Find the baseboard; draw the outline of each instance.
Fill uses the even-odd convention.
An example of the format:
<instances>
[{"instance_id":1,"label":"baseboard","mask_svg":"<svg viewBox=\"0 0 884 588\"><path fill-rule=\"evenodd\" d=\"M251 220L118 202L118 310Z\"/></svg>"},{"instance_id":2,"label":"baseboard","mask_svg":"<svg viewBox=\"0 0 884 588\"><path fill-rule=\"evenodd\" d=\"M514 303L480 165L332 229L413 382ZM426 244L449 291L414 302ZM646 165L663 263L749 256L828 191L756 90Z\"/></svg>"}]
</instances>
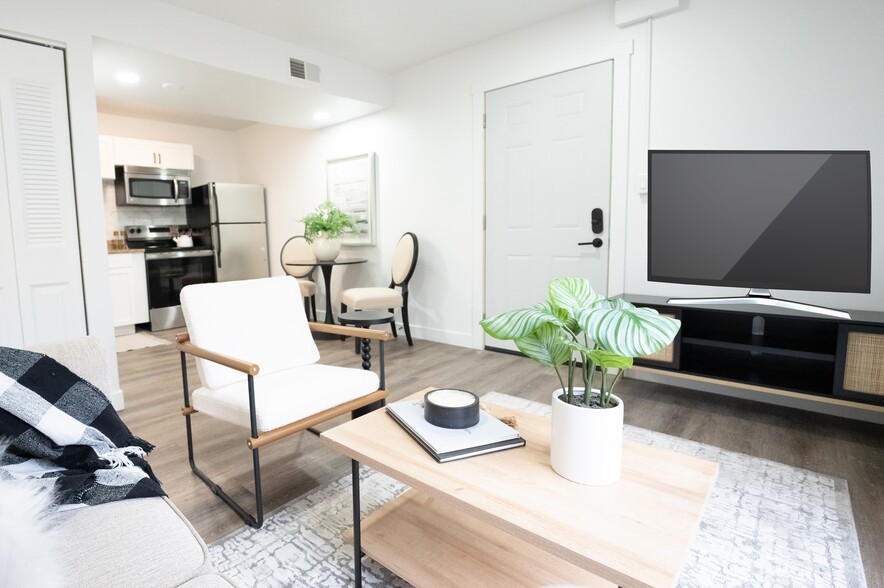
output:
<instances>
[{"instance_id":1,"label":"baseboard","mask_svg":"<svg viewBox=\"0 0 884 588\"><path fill-rule=\"evenodd\" d=\"M472 333L463 333L440 329L429 328L412 324L410 328L413 339L418 340L424 340L453 345L461 347L473 348L473 337ZM397 322L396 324L400 338L404 338L404 330L401 322ZM324 311L318 310L316 319L320 322L324 321L325 317Z\"/></svg>"}]
</instances>

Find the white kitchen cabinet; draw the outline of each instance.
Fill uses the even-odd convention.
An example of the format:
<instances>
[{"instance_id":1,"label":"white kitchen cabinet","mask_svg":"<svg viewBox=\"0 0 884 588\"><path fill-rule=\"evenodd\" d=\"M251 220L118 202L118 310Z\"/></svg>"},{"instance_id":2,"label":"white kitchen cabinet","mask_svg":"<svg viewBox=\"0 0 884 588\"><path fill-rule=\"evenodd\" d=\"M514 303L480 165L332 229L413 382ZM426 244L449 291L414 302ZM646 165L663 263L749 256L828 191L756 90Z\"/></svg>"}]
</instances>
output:
<instances>
[{"instance_id":1,"label":"white kitchen cabinet","mask_svg":"<svg viewBox=\"0 0 884 588\"><path fill-rule=\"evenodd\" d=\"M100 162L101 179L107 179L111 180L115 179L115 169L114 154L113 137L105 135L99 135Z\"/></svg>"},{"instance_id":2,"label":"white kitchen cabinet","mask_svg":"<svg viewBox=\"0 0 884 588\"><path fill-rule=\"evenodd\" d=\"M194 170L194 164L193 149L192 145L151 141L122 137L113 137L113 156L115 165L127 165L160 168Z\"/></svg>"},{"instance_id":3,"label":"white kitchen cabinet","mask_svg":"<svg viewBox=\"0 0 884 588\"><path fill-rule=\"evenodd\" d=\"M148 298L144 253L113 253L108 256L114 326L117 333L134 332L134 325L149 321Z\"/></svg>"}]
</instances>

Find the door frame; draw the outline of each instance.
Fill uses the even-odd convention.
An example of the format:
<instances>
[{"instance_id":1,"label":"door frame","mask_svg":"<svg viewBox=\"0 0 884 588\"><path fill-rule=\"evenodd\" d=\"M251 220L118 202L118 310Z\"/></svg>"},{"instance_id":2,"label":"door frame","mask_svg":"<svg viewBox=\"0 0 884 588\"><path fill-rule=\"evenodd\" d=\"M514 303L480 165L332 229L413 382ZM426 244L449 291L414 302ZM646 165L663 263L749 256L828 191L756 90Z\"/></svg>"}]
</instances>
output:
<instances>
[{"instance_id":1,"label":"door frame","mask_svg":"<svg viewBox=\"0 0 884 588\"><path fill-rule=\"evenodd\" d=\"M486 289L485 278L486 251L485 232L485 94L490 91L606 61L613 61L611 160L611 186L608 219L609 234L608 275L607 291L610 297L624 292L625 283L626 221L629 143L630 58L633 53L633 41L630 40L511 72L472 83L473 166L472 217L475 221L472 233L472 252L482 252L482 256L474 255L472 266L472 348L484 349L485 339L484 332L479 325L484 313Z\"/></svg>"}]
</instances>

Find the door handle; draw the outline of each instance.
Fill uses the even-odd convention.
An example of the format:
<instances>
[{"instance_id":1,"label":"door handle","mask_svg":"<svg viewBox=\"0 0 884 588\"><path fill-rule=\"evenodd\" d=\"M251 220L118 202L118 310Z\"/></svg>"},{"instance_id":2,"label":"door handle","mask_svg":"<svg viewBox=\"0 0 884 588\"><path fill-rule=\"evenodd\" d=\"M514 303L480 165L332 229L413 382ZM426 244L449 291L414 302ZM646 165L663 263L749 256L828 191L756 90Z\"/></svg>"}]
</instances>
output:
<instances>
[{"instance_id":1,"label":"door handle","mask_svg":"<svg viewBox=\"0 0 884 588\"><path fill-rule=\"evenodd\" d=\"M591 245L594 247L598 248L602 246L604 241L600 238L596 238L589 242L578 242L578 245L581 246Z\"/></svg>"}]
</instances>

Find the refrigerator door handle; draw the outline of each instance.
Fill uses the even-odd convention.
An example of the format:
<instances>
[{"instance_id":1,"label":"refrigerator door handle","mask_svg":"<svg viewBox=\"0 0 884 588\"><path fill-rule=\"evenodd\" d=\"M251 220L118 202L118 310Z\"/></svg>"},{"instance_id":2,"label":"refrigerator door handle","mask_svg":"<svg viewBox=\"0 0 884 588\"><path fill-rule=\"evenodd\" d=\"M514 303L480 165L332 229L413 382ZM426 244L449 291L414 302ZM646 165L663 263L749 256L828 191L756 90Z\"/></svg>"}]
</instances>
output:
<instances>
[{"instance_id":1,"label":"refrigerator door handle","mask_svg":"<svg viewBox=\"0 0 884 588\"><path fill-rule=\"evenodd\" d=\"M213 239L214 247L216 258L216 264L217 268L221 268L221 249L220 232L219 228L217 224L212 224L211 229L213 233Z\"/></svg>"}]
</instances>

